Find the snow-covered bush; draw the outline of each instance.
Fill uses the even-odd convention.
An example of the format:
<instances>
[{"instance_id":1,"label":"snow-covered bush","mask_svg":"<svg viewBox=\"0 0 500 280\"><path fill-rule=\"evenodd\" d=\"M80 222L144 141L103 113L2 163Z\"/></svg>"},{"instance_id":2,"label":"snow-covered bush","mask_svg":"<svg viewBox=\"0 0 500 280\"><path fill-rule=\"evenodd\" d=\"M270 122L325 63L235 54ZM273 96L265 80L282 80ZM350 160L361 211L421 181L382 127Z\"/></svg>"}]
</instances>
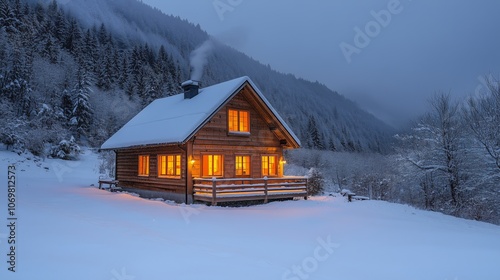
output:
<instances>
[{"instance_id":1,"label":"snow-covered bush","mask_svg":"<svg viewBox=\"0 0 500 280\"><path fill-rule=\"evenodd\" d=\"M45 154L46 149L45 142L45 133L46 132L41 129L35 129L26 132L26 137L24 137L23 142L23 147L34 155L37 156L44 156Z\"/></svg>"},{"instance_id":2,"label":"snow-covered bush","mask_svg":"<svg viewBox=\"0 0 500 280\"><path fill-rule=\"evenodd\" d=\"M1 141L5 145L8 150L13 147L17 142L18 144L18 139L16 135L12 133L1 133L0 136L0 143Z\"/></svg>"},{"instance_id":3,"label":"snow-covered bush","mask_svg":"<svg viewBox=\"0 0 500 280\"><path fill-rule=\"evenodd\" d=\"M68 140L64 140L60 141L58 145L54 145L51 149L50 154L53 158L58 158L68 160L74 160L78 159L80 152L80 148L76 143L74 137L71 137L69 141Z\"/></svg>"},{"instance_id":4,"label":"snow-covered bush","mask_svg":"<svg viewBox=\"0 0 500 280\"><path fill-rule=\"evenodd\" d=\"M324 191L325 181L322 174L315 168L311 168L308 173L307 175L308 179L308 191L309 195L316 195L320 194Z\"/></svg>"}]
</instances>

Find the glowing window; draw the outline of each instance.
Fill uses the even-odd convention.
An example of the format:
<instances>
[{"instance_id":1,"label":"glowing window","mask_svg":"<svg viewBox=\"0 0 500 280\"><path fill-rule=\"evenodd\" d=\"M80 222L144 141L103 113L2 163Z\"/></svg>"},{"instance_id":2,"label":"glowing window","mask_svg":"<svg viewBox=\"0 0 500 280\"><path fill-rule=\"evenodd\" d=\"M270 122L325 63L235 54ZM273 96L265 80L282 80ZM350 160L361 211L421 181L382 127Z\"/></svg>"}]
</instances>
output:
<instances>
[{"instance_id":1,"label":"glowing window","mask_svg":"<svg viewBox=\"0 0 500 280\"><path fill-rule=\"evenodd\" d=\"M158 161L158 176L169 176L180 177L181 175L181 156L179 155L160 155Z\"/></svg>"},{"instance_id":2,"label":"glowing window","mask_svg":"<svg viewBox=\"0 0 500 280\"><path fill-rule=\"evenodd\" d=\"M229 132L250 132L250 119L249 115L250 115L248 111L237 110L229 109L228 112L228 124Z\"/></svg>"},{"instance_id":3,"label":"glowing window","mask_svg":"<svg viewBox=\"0 0 500 280\"><path fill-rule=\"evenodd\" d=\"M223 176L223 156L221 155L203 155L202 160L203 158L203 176Z\"/></svg>"},{"instance_id":4,"label":"glowing window","mask_svg":"<svg viewBox=\"0 0 500 280\"><path fill-rule=\"evenodd\" d=\"M235 170L236 176L246 176L250 175L250 156L236 156L235 161Z\"/></svg>"},{"instance_id":5,"label":"glowing window","mask_svg":"<svg viewBox=\"0 0 500 280\"><path fill-rule=\"evenodd\" d=\"M139 155L138 160L138 175L141 176L149 176L149 155Z\"/></svg>"},{"instance_id":6,"label":"glowing window","mask_svg":"<svg viewBox=\"0 0 500 280\"><path fill-rule=\"evenodd\" d=\"M262 176L277 176L277 157L275 156L265 155L267 156L262 156Z\"/></svg>"}]
</instances>

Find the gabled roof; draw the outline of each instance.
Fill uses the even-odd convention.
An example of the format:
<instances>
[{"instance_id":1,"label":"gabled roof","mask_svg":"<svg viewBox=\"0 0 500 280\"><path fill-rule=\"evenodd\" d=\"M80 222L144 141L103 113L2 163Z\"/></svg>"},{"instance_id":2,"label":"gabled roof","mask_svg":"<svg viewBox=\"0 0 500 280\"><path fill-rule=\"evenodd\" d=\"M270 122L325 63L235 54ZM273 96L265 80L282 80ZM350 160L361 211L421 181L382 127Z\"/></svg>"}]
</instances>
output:
<instances>
[{"instance_id":1,"label":"gabled roof","mask_svg":"<svg viewBox=\"0 0 500 280\"><path fill-rule=\"evenodd\" d=\"M269 102L251 80L249 77L245 76L204 88L200 88L199 94L190 99L184 99L184 95L180 94L155 100L127 123L103 144L100 148L107 150L120 149L141 146L168 144L184 144L230 100L246 85L250 85L260 101L266 105L271 113L273 118L283 127L284 133L288 135L291 141L296 142L291 145L296 147L300 146L300 142L297 137L269 103Z\"/></svg>"}]
</instances>

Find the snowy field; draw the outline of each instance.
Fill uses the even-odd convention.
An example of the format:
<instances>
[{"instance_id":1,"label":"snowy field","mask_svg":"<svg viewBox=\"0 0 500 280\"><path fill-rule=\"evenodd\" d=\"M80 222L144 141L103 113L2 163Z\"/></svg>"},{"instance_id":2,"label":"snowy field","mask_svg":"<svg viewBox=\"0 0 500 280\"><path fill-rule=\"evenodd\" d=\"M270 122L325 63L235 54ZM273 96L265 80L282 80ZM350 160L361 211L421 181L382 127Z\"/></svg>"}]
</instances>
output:
<instances>
[{"instance_id":1,"label":"snowy field","mask_svg":"<svg viewBox=\"0 0 500 280\"><path fill-rule=\"evenodd\" d=\"M342 197L319 197L304 201L275 202L264 205L239 208L209 207L201 205L178 205L168 202L141 199L130 194L105 192L91 185L97 182L97 157L88 151L81 162L66 162L58 160L33 161L12 153L0 152L1 185L0 196L0 279L129 280L177 279L382 279L454 280L477 279L500 279L500 227L484 223L465 220L400 205L374 201L347 203ZM16 163L17 195L15 214L17 218L15 231L16 249L15 273L8 271L9 237L7 199L7 171L9 163Z\"/></svg>"}]
</instances>

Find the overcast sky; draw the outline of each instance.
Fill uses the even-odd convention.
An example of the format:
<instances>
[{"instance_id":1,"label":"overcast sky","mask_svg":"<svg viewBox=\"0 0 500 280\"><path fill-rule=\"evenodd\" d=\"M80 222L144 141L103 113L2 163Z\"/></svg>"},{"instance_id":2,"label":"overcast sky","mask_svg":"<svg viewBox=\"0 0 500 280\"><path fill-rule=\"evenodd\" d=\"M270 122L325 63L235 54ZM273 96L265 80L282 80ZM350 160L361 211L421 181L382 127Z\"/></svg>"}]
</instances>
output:
<instances>
[{"instance_id":1,"label":"overcast sky","mask_svg":"<svg viewBox=\"0 0 500 280\"><path fill-rule=\"evenodd\" d=\"M208 33L239 50L279 71L293 74L313 81L317 80L358 103L362 107L384 120L396 125L423 112L429 97L437 91L449 91L458 98L473 93L482 86L479 77L492 74L497 78L500 72L500 0L467 1L463 0L359 0L352 1L328 0L304 1L300 0L142 0L168 14L175 15L201 25Z\"/></svg>"}]
</instances>

